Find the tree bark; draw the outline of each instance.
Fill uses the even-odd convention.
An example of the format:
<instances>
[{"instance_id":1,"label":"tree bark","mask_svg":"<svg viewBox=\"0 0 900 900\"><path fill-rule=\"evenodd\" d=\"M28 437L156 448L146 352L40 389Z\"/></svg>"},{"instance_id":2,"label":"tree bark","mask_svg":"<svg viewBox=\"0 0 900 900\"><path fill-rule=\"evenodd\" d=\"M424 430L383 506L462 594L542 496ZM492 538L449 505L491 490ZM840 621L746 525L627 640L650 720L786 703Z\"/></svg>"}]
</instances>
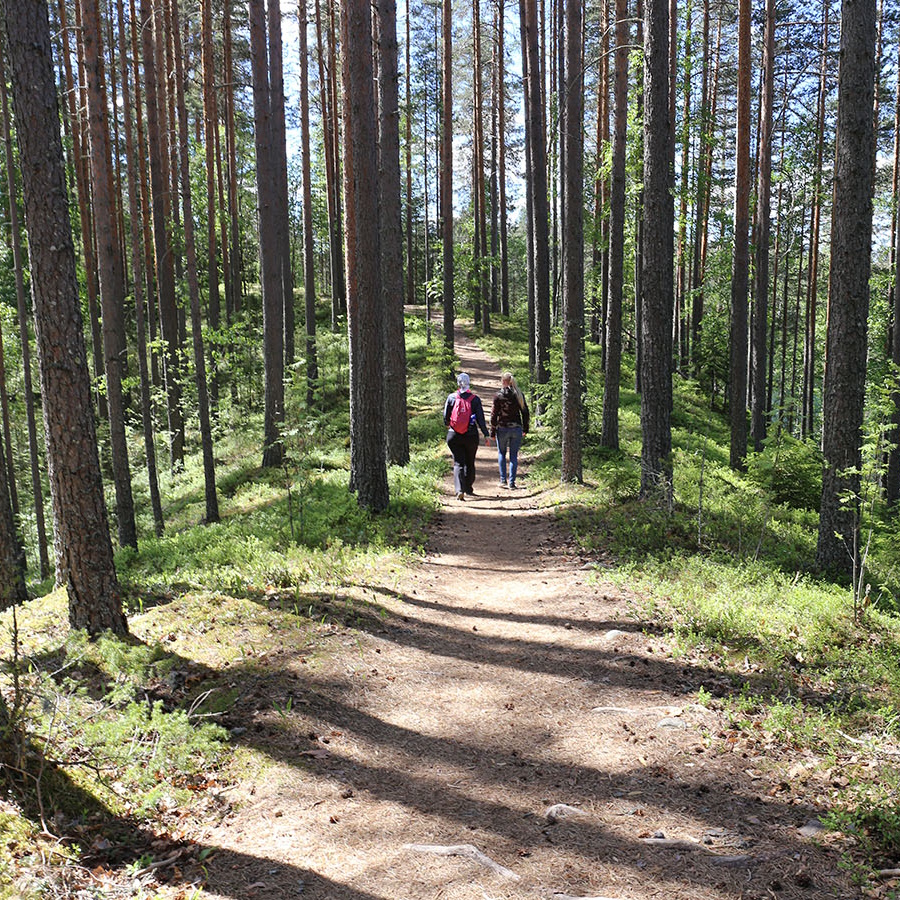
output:
<instances>
[{"instance_id":1,"label":"tree bark","mask_svg":"<svg viewBox=\"0 0 900 900\"><path fill-rule=\"evenodd\" d=\"M564 137L565 171L565 206L563 325L562 418L561 478L566 482L582 483L582 407L584 336L584 276L583 181L584 121L582 38L582 8L580 0L567 3L565 39L565 128Z\"/></svg>"},{"instance_id":2,"label":"tree bark","mask_svg":"<svg viewBox=\"0 0 900 900\"><path fill-rule=\"evenodd\" d=\"M734 220L734 245L731 293L730 358L729 393L731 437L730 444L730 466L735 469L744 469L747 450L747 343L749 271L750 134L751 79L750 74L751 6L749 0L739 0L738 68Z\"/></svg>"},{"instance_id":3,"label":"tree bark","mask_svg":"<svg viewBox=\"0 0 900 900\"><path fill-rule=\"evenodd\" d=\"M137 354L138 358L143 435L149 489L156 536L160 537L165 529L159 488L156 450L153 429L150 372L148 364L146 340L145 309L146 296L153 296L149 293L145 295L142 268L143 245L141 223L142 219L140 206L132 120L131 95L126 51L127 41L125 32L123 0L117 0L118 21L122 83L127 185L128 189L129 215L134 291ZM134 26L134 4L132 0L130 12Z\"/></svg>"},{"instance_id":4,"label":"tree bark","mask_svg":"<svg viewBox=\"0 0 900 900\"><path fill-rule=\"evenodd\" d=\"M2 0L12 80L24 197L50 481L56 527L57 579L67 587L70 625L97 635L105 629L124 635L127 629L114 562L98 455L78 294L74 250L66 199L63 153L59 132L59 119L51 53L48 10L44 0Z\"/></svg>"},{"instance_id":5,"label":"tree bark","mask_svg":"<svg viewBox=\"0 0 900 900\"><path fill-rule=\"evenodd\" d=\"M523 57L527 57L526 67L528 82L526 116L528 120L529 166L532 187L531 196L532 213L534 298L535 368L533 384L537 392L535 415L539 416L546 402L542 389L550 380L550 260L547 159L539 46L539 26L536 0L520 0L524 10L524 38Z\"/></svg>"},{"instance_id":6,"label":"tree bark","mask_svg":"<svg viewBox=\"0 0 900 900\"><path fill-rule=\"evenodd\" d=\"M755 297L751 351L751 432L755 452L761 451L767 428L767 404L766 400L767 362L766 342L769 301L769 250L771 227L770 221L775 49L775 0L766 0L765 48L763 62L764 79L760 115L761 122L756 217L756 229Z\"/></svg>"},{"instance_id":7,"label":"tree bark","mask_svg":"<svg viewBox=\"0 0 900 900\"><path fill-rule=\"evenodd\" d=\"M624 289L625 200L628 63L630 33L627 0L616 0L615 105L615 117L611 180L610 211L610 237L609 298L606 340L606 357L601 445L613 449L619 449L618 415L621 373L622 333L622 313Z\"/></svg>"},{"instance_id":8,"label":"tree bark","mask_svg":"<svg viewBox=\"0 0 900 900\"><path fill-rule=\"evenodd\" d=\"M403 239L401 219L401 188L400 165L398 45L396 30L396 0L378 0L376 5L379 102L378 165L380 199L379 210L379 225L381 256L381 283L384 329L384 419L387 459L390 464L405 465L410 461L407 410L405 331L403 304Z\"/></svg>"},{"instance_id":9,"label":"tree bark","mask_svg":"<svg viewBox=\"0 0 900 900\"><path fill-rule=\"evenodd\" d=\"M823 449L825 464L816 561L819 569L857 574L860 560L859 533L862 428L865 399L870 264L873 208L874 149L873 118L875 70L874 60L876 27L875 0L844 0L842 10L834 200L832 226L830 283L823 410Z\"/></svg>"},{"instance_id":10,"label":"tree bark","mask_svg":"<svg viewBox=\"0 0 900 900\"><path fill-rule=\"evenodd\" d=\"M307 0L298 0L300 75L301 162L303 185L303 231L304 243L303 266L305 311L307 406L311 408L314 401L314 393L318 380L316 337L316 292L311 173L308 73L309 64L307 42Z\"/></svg>"},{"instance_id":11,"label":"tree bark","mask_svg":"<svg viewBox=\"0 0 900 900\"><path fill-rule=\"evenodd\" d=\"M169 229L170 205L169 199L168 152L166 136L160 125L165 120L161 113L165 107L160 94L157 78L157 45L161 35L161 21L154 11L151 0L141 0L142 48L147 117L147 137L151 190L156 279L160 323L164 345L164 369L167 403L171 471L182 471L184 463L184 426L182 404L181 368L172 248Z\"/></svg>"},{"instance_id":12,"label":"tree bark","mask_svg":"<svg viewBox=\"0 0 900 900\"><path fill-rule=\"evenodd\" d=\"M219 514L215 478L215 466L209 408L209 402L199 296L199 281L194 232L194 214L191 194L188 121L184 93L185 84L182 47L180 35L177 0L167 0L171 5L174 44L176 103L178 122L178 142L180 159L181 189L184 218L184 235L191 322L191 331L198 404L198 413L204 474L205 496L205 523L219 522Z\"/></svg>"},{"instance_id":13,"label":"tree bark","mask_svg":"<svg viewBox=\"0 0 900 900\"><path fill-rule=\"evenodd\" d=\"M443 280L442 289L443 311L443 338L445 346L452 351L454 344L454 274L453 241L453 113L452 5L451 0L442 0L442 44L443 48L442 71L442 99L440 193L440 211L442 224L443 254Z\"/></svg>"},{"instance_id":14,"label":"tree bark","mask_svg":"<svg viewBox=\"0 0 900 900\"><path fill-rule=\"evenodd\" d=\"M281 426L284 420L284 310L281 261L279 257L277 179L273 149L272 113L264 0L249 0L255 134L257 164L256 168L259 217L259 247L263 309L265 392L263 467L280 467L283 457Z\"/></svg>"},{"instance_id":15,"label":"tree bark","mask_svg":"<svg viewBox=\"0 0 900 900\"><path fill-rule=\"evenodd\" d=\"M641 424L642 430L641 497L658 497L670 503L673 493L671 449L671 422L672 388L671 376L672 344L674 212L673 189L673 142L669 118L670 90L668 64L669 16L668 0L650 0L645 4L644 27L644 219L641 332Z\"/></svg>"},{"instance_id":16,"label":"tree bark","mask_svg":"<svg viewBox=\"0 0 900 900\"><path fill-rule=\"evenodd\" d=\"M123 315L124 299L124 277L113 183L107 89L98 0L79 0L81 8L83 48L88 101L90 160L93 192L92 205L98 260L106 390L109 412L110 440L119 542L123 546L138 547L125 424L125 410L122 379L127 370L127 361Z\"/></svg>"},{"instance_id":17,"label":"tree bark","mask_svg":"<svg viewBox=\"0 0 900 900\"><path fill-rule=\"evenodd\" d=\"M46 579L50 572L38 438L36 422L27 301L24 279L24 264L17 196L17 191L6 82L5 64L0 52L0 102L2 109L7 189L9 205L11 241L16 290L18 321L24 382L23 387L25 398L31 480L41 580Z\"/></svg>"},{"instance_id":18,"label":"tree bark","mask_svg":"<svg viewBox=\"0 0 900 900\"><path fill-rule=\"evenodd\" d=\"M383 316L381 286L378 204L379 195L376 144L375 96L373 74L371 9L368 0L345 0L342 19L344 121L347 279L348 327L350 354L350 395L351 485L356 490L359 505L374 512L385 510L389 501L383 418Z\"/></svg>"}]
</instances>

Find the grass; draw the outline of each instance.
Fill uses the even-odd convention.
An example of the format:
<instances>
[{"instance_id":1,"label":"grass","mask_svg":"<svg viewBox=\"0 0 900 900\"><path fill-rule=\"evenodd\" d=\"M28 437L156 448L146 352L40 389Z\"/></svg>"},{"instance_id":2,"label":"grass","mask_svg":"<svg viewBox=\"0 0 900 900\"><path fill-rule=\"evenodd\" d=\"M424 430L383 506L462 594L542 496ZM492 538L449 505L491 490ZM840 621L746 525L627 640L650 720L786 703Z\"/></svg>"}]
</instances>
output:
<instances>
[{"instance_id":1,"label":"grass","mask_svg":"<svg viewBox=\"0 0 900 900\"><path fill-rule=\"evenodd\" d=\"M218 421L216 451L222 522L200 528L204 512L203 473L193 452L183 473L162 476L167 534L154 537L144 489L136 478L141 547L117 553L117 564L129 607L132 638L89 642L67 632L64 595L51 591L19 610L20 667L31 774L11 781L10 803L0 809L0 897L19 860L38 851L41 821L74 836L70 852L77 857L100 822L128 830L137 858L148 850L136 836L148 822L164 829L178 807L203 816L214 804L215 785L238 760L262 760L253 748L235 746L232 734L219 727L275 640L314 668L331 627L351 628L380 611L350 590L419 553L438 503L437 484L448 463L440 415L450 363L440 341L426 342L424 321L414 316L407 320L411 465L389 468L391 507L378 517L361 510L348 490L349 462L346 357L338 339L323 338L323 399L308 409L303 384L290 385L287 396L287 462L278 472L259 469L261 423L254 416ZM552 406L528 437L529 476L597 564L596 578L615 581L632 593L637 618L669 632L671 650L711 676L697 691L697 701L726 711L734 729L762 754L769 743L809 752L822 770L846 772L829 790L829 825L851 836L865 865L876 866L900 850L898 775L891 756L900 744L900 626L892 598L898 596L900 557L894 532L875 509L869 573L873 603L855 620L848 587L819 580L812 571L817 527L818 456L807 443L775 440L739 474L728 468L728 426L693 383L676 377L673 422L674 502L666 508L640 500L640 407L627 359L622 378L619 451L600 448L596 439L603 407L598 348L589 344L586 355L589 427L584 450L585 486L559 484L559 411ZM529 391L524 323L497 318L480 344ZM276 721L292 695L272 698L270 719ZM0 675L8 694L12 663L6 662ZM560 372L555 344L552 372Z\"/></svg>"},{"instance_id":2,"label":"grass","mask_svg":"<svg viewBox=\"0 0 900 900\"><path fill-rule=\"evenodd\" d=\"M864 527L873 534L866 575L873 601L857 621L849 586L818 579L814 571L822 461L814 445L774 435L761 453L750 455L746 474L729 468L729 425L692 381L675 377L672 428L675 496L671 509L640 500L640 397L633 391L634 373L629 359L624 360L619 415L620 449L612 452L597 445L602 413L602 377L598 349L589 343L586 349L588 428L584 449L584 486L557 491L559 513L586 552L598 555L597 580L612 580L633 594L636 618L669 631L674 653L720 673L730 687L701 686L698 699L721 706L747 736L761 735L815 755L823 772L834 766L848 773L830 790L828 823L853 839L865 872L895 858L900 851L900 773L893 759L900 754L900 547L896 540L896 524L876 505L869 506ZM529 437L528 451L535 455L529 474L549 488L559 480L558 412L545 415L545 430ZM524 368L521 327L498 323L490 340L479 341L500 359ZM551 394L559 396L559 343L553 346ZM863 753L868 764L856 764Z\"/></svg>"}]
</instances>

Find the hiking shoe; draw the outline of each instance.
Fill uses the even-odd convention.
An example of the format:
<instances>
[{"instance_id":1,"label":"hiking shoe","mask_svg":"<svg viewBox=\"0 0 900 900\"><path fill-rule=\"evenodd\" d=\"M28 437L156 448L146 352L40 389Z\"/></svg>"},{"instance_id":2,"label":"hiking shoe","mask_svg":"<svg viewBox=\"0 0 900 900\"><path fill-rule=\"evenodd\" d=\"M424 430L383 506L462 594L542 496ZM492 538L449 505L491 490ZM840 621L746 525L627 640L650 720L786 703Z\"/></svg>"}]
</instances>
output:
<instances>
[{"instance_id":1,"label":"hiking shoe","mask_svg":"<svg viewBox=\"0 0 900 900\"><path fill-rule=\"evenodd\" d=\"M506 481L504 480L500 480L498 484L499 488L507 488L508 486Z\"/></svg>"},{"instance_id":2,"label":"hiking shoe","mask_svg":"<svg viewBox=\"0 0 900 900\"><path fill-rule=\"evenodd\" d=\"M465 493L470 496L475 496L475 493L473 489L467 489Z\"/></svg>"},{"instance_id":3,"label":"hiking shoe","mask_svg":"<svg viewBox=\"0 0 900 900\"><path fill-rule=\"evenodd\" d=\"M465 494L462 492L458 492L456 496L457 500L464 501L465 499Z\"/></svg>"},{"instance_id":4,"label":"hiking shoe","mask_svg":"<svg viewBox=\"0 0 900 900\"><path fill-rule=\"evenodd\" d=\"M513 482L510 482L508 486L510 490L514 490L517 489L517 485Z\"/></svg>"}]
</instances>

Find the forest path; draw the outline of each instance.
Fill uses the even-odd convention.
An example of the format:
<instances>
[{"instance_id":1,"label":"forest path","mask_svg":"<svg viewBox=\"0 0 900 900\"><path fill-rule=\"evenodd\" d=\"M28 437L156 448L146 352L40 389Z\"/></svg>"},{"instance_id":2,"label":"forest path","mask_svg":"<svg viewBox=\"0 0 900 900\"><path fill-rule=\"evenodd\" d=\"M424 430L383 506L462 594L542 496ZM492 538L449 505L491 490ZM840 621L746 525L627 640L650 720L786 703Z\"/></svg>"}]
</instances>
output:
<instances>
[{"instance_id":1,"label":"forest path","mask_svg":"<svg viewBox=\"0 0 900 900\"><path fill-rule=\"evenodd\" d=\"M274 680L247 720L263 717L270 727L254 746L268 757L263 768L251 767L231 795L232 811L201 838L222 850L208 861L205 897L278 900L297 896L341 900L471 900L475 898L692 898L844 898L860 894L837 869L837 852L798 831L815 813L784 788L784 759L767 759L715 713L695 703L698 688L721 695L730 684L714 666L673 657L665 639L634 618L627 596L599 580L575 553L542 494L528 483L526 439L520 491L499 489L494 449L480 448L476 497L457 502L448 476L442 509L432 528L424 560L412 570L378 575L332 602L352 610L361 598L379 604L380 615L357 614L325 635L321 654L271 664L297 681L294 692L283 695ZM495 363L460 331L456 352L488 409L500 375Z\"/></svg>"}]
</instances>

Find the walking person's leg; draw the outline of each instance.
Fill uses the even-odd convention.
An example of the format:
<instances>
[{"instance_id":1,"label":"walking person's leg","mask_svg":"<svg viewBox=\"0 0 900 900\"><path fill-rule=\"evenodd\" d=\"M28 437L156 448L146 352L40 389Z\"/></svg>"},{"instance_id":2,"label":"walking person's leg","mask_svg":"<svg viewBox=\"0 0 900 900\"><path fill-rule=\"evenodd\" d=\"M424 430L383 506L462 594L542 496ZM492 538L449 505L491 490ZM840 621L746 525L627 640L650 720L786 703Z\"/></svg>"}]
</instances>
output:
<instances>
[{"instance_id":1,"label":"walking person's leg","mask_svg":"<svg viewBox=\"0 0 900 900\"><path fill-rule=\"evenodd\" d=\"M508 441L509 457L509 485L510 489L516 488L516 480L518 465L518 453L523 440L523 433L521 429L518 428L510 430Z\"/></svg>"},{"instance_id":2,"label":"walking person's leg","mask_svg":"<svg viewBox=\"0 0 900 900\"><path fill-rule=\"evenodd\" d=\"M454 488L458 498L462 499L467 488L466 477L467 455L466 451L465 436L452 431L448 432L447 443L453 458L454 464L453 468Z\"/></svg>"},{"instance_id":3,"label":"walking person's leg","mask_svg":"<svg viewBox=\"0 0 900 900\"><path fill-rule=\"evenodd\" d=\"M507 473L507 449L509 434L509 430L501 427L496 430L496 435L499 473L500 477L500 487L506 487L508 478Z\"/></svg>"},{"instance_id":4,"label":"walking person's leg","mask_svg":"<svg viewBox=\"0 0 900 900\"><path fill-rule=\"evenodd\" d=\"M465 442L466 470L463 478L465 485L463 489L465 493L473 494L475 489L473 489L476 473L475 461L479 443L478 431L470 431L464 436Z\"/></svg>"}]
</instances>

